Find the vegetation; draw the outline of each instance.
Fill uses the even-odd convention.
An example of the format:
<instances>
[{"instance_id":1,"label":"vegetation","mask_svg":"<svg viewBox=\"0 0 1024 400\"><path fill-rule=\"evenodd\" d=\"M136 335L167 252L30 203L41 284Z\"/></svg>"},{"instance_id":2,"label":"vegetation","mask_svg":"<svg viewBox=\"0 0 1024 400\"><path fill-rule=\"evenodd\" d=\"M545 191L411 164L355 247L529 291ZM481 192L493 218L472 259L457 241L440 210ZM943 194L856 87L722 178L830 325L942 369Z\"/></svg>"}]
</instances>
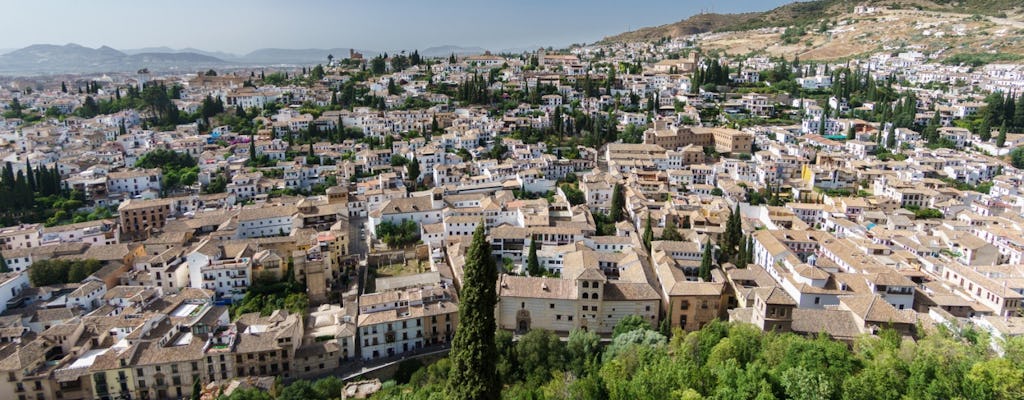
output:
<instances>
[{"instance_id":1,"label":"vegetation","mask_svg":"<svg viewBox=\"0 0 1024 400\"><path fill-rule=\"evenodd\" d=\"M162 187L164 193L168 193L183 186L190 186L196 183L198 172L198 167L195 159L186 154L164 149L157 149L144 154L136 163L136 167L143 168L160 168L163 176Z\"/></svg>"},{"instance_id":2,"label":"vegetation","mask_svg":"<svg viewBox=\"0 0 1024 400\"><path fill-rule=\"evenodd\" d=\"M245 313L257 312L264 316L269 315L276 310L285 309L293 313L306 314L309 302L305 286L295 279L292 269L292 260L289 258L287 267L284 272L284 276L279 279L266 274L257 277L247 290L242 300L232 305L230 309L230 313L233 319Z\"/></svg>"},{"instance_id":3,"label":"vegetation","mask_svg":"<svg viewBox=\"0 0 1024 400\"><path fill-rule=\"evenodd\" d=\"M1017 399L1024 395L1024 338L1013 338L1003 344L1007 354L1001 358L992 354L987 337L975 331L954 332L941 327L916 342L902 340L898 333L884 328L878 336L862 336L852 347L824 336L804 337L789 333L763 332L749 324L712 322L699 331L687 333L676 330L670 340L641 320L625 319L616 327L613 342L602 349L595 334L574 330L565 344L546 331L532 331L513 343L510 334L498 333L497 369L504 385L502 399L830 399L841 400L878 399ZM442 390L447 377L458 372L447 359L414 372L408 385L386 387L375 398L386 399L426 399L449 398Z\"/></svg>"},{"instance_id":4,"label":"vegetation","mask_svg":"<svg viewBox=\"0 0 1024 400\"><path fill-rule=\"evenodd\" d=\"M445 397L460 400L483 399L494 399L500 396L500 383L496 368L498 357L495 339L496 326L494 308L497 302L496 284L497 280L497 271L486 236L483 222L476 229L465 259L463 286L460 293L459 318L460 325L456 331L450 354L452 368L448 376Z\"/></svg>"},{"instance_id":5,"label":"vegetation","mask_svg":"<svg viewBox=\"0 0 1024 400\"><path fill-rule=\"evenodd\" d=\"M941 62L947 65L968 65L973 67L977 67L991 63L1004 62L1015 62L1024 59L1024 56L1018 54L1006 53L962 53L949 56Z\"/></svg>"},{"instance_id":6,"label":"vegetation","mask_svg":"<svg viewBox=\"0 0 1024 400\"><path fill-rule=\"evenodd\" d=\"M236 390L229 396L219 396L218 400L335 400L340 400L344 383L337 377L330 376L313 381L303 380L297 380L286 386L280 387L277 383L271 391L266 391L254 388L247 388Z\"/></svg>"},{"instance_id":7,"label":"vegetation","mask_svg":"<svg viewBox=\"0 0 1024 400\"><path fill-rule=\"evenodd\" d=\"M406 220L397 224L390 222L383 222L377 225L376 230L376 236L390 247L394 248L406 246L416 243L420 240L420 226L415 222L411 220Z\"/></svg>"},{"instance_id":8,"label":"vegetation","mask_svg":"<svg viewBox=\"0 0 1024 400\"><path fill-rule=\"evenodd\" d=\"M528 253L527 264L527 271L530 276L543 276L546 271L541 267L537 256L538 244L539 240L531 239Z\"/></svg>"},{"instance_id":9,"label":"vegetation","mask_svg":"<svg viewBox=\"0 0 1024 400\"><path fill-rule=\"evenodd\" d=\"M35 166L28 164L16 172L13 163L7 162L0 173L0 198L4 198L4 207L0 207L0 224L7 226L19 223L53 222L50 226L68 218L70 214L84 205L84 195L77 192L67 192L62 189L60 173L55 169L49 169L44 165Z\"/></svg>"},{"instance_id":10,"label":"vegetation","mask_svg":"<svg viewBox=\"0 0 1024 400\"><path fill-rule=\"evenodd\" d=\"M76 283L80 282L102 267L101 263L96 259L76 260L52 259L48 260L42 260L34 262L28 269L29 279L32 285L36 287L59 284Z\"/></svg>"}]
</instances>

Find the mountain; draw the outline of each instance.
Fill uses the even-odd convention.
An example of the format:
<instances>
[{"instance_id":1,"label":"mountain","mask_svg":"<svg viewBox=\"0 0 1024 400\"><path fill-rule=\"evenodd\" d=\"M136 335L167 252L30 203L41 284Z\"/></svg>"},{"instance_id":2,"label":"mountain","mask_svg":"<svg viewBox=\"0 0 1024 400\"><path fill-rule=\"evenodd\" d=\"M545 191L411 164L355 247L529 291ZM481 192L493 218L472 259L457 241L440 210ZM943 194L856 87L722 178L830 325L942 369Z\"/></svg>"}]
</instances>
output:
<instances>
[{"instance_id":1,"label":"mountain","mask_svg":"<svg viewBox=\"0 0 1024 400\"><path fill-rule=\"evenodd\" d=\"M37 44L0 55L0 74L22 75L41 74L115 72L132 71L144 67L154 70L182 70L225 65L225 61L215 57L187 52L177 53L147 52L130 55L107 46L103 46L95 49L75 44L60 45Z\"/></svg>"},{"instance_id":2,"label":"mountain","mask_svg":"<svg viewBox=\"0 0 1024 400\"><path fill-rule=\"evenodd\" d=\"M453 53L457 55L475 55L484 53L486 50L480 47L467 47L451 45L430 47L418 52L422 57L445 57L449 56Z\"/></svg>"},{"instance_id":3,"label":"mountain","mask_svg":"<svg viewBox=\"0 0 1024 400\"><path fill-rule=\"evenodd\" d=\"M336 58L348 58L350 49L348 48L314 49L295 49L266 48L256 50L235 59L233 61L251 64L271 65L272 64L303 64L326 63L328 55L332 55ZM363 53L369 57L370 53L359 50L355 50Z\"/></svg>"},{"instance_id":4,"label":"mountain","mask_svg":"<svg viewBox=\"0 0 1024 400\"><path fill-rule=\"evenodd\" d=\"M146 53L192 53L217 58L222 60L229 61L239 58L238 55L225 52L213 51L209 51L193 48L176 49L165 46L159 47L149 47L134 49L122 49L121 51L126 54L131 55Z\"/></svg>"},{"instance_id":5,"label":"mountain","mask_svg":"<svg viewBox=\"0 0 1024 400\"><path fill-rule=\"evenodd\" d=\"M803 26L843 14L852 14L856 5L869 5L886 7L892 9L920 10L950 12L961 14L1003 17L1023 4L1018 0L871 0L860 2L841 0L814 0L793 2L768 11L737 14L698 14L674 23L653 27L649 27L604 38L601 42L655 41L665 37L677 37L709 32L721 32L744 31L770 27Z\"/></svg>"}]
</instances>

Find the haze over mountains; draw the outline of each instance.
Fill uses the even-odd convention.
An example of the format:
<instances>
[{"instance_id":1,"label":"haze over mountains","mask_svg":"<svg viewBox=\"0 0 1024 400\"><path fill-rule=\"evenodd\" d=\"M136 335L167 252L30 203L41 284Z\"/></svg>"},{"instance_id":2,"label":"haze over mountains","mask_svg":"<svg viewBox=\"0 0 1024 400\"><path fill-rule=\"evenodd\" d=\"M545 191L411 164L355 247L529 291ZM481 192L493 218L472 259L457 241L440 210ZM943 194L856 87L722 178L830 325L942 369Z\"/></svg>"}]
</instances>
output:
<instances>
[{"instance_id":1,"label":"haze over mountains","mask_svg":"<svg viewBox=\"0 0 1024 400\"><path fill-rule=\"evenodd\" d=\"M325 62L329 54L339 59L348 57L350 48L319 49L315 48L299 49L264 48L240 55L223 52L208 51L192 48L177 49L166 47L153 47L119 50L106 46L91 48L71 43L66 45L36 44L21 49L0 51L0 75L20 75L119 72L132 71L144 68L156 71L187 71L207 68L273 65L305 65ZM445 45L418 50L421 55L427 57L445 57L453 53L460 55L484 53L485 48ZM369 58L379 51L355 49Z\"/></svg>"}]
</instances>

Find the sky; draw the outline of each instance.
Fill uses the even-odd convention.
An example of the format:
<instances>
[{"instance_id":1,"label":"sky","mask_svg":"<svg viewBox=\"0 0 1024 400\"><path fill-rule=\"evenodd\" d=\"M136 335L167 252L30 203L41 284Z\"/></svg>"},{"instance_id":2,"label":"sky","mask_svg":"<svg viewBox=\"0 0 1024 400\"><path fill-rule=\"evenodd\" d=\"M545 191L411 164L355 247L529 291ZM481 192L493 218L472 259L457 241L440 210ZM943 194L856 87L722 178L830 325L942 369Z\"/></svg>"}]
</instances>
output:
<instances>
[{"instance_id":1,"label":"sky","mask_svg":"<svg viewBox=\"0 0 1024 400\"><path fill-rule=\"evenodd\" d=\"M369 50L421 49L444 45L477 46L497 51L512 48L547 46L561 47L574 43L591 43L606 36L643 27L671 23L703 11L724 13L768 10L792 0L659 0L638 2L618 0L527 0L504 1L482 0L287 0L59 0L17 1L0 6L4 16L0 28L0 49L13 49L41 43L58 44L75 43L93 48L105 45L120 49L166 46L243 54L259 48L354 48Z\"/></svg>"}]
</instances>

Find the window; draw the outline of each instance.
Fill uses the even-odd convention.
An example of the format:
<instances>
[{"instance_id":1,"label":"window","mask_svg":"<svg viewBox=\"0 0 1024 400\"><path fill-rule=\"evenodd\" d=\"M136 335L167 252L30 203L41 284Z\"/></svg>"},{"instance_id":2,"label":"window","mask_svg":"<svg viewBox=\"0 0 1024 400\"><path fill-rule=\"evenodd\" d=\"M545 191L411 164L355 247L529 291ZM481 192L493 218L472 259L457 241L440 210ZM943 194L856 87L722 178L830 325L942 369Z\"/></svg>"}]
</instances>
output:
<instances>
[{"instance_id":1,"label":"window","mask_svg":"<svg viewBox=\"0 0 1024 400\"><path fill-rule=\"evenodd\" d=\"M596 300L598 299L598 295L599 294L595 293L592 295L592 299Z\"/></svg>"},{"instance_id":2,"label":"window","mask_svg":"<svg viewBox=\"0 0 1024 400\"><path fill-rule=\"evenodd\" d=\"M814 302L814 304L820 304L820 297L815 297Z\"/></svg>"},{"instance_id":3,"label":"window","mask_svg":"<svg viewBox=\"0 0 1024 400\"><path fill-rule=\"evenodd\" d=\"M689 306L689 301L687 300L682 300L680 303L680 309L683 310L688 310Z\"/></svg>"},{"instance_id":4,"label":"window","mask_svg":"<svg viewBox=\"0 0 1024 400\"><path fill-rule=\"evenodd\" d=\"M550 303L549 306L550 309L554 309L555 306L554 303Z\"/></svg>"}]
</instances>

